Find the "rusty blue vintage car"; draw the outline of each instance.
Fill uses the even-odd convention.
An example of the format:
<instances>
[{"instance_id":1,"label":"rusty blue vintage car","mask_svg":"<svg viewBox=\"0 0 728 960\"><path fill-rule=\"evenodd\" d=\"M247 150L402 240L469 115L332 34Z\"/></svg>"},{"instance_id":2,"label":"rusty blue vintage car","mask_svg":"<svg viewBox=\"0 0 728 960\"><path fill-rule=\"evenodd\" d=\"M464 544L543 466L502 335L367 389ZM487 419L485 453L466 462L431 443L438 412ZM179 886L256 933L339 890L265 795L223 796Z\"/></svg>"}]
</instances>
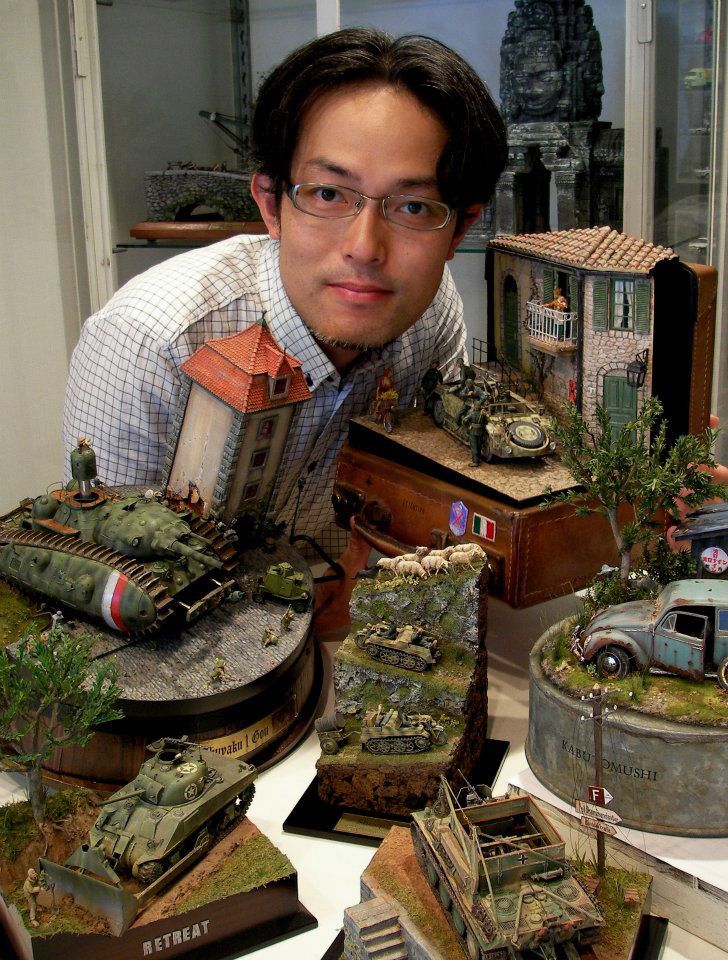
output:
<instances>
[{"instance_id":1,"label":"rusty blue vintage car","mask_svg":"<svg viewBox=\"0 0 728 960\"><path fill-rule=\"evenodd\" d=\"M708 673L715 672L721 686L728 691L728 580L689 579L675 581L667 585L655 599L628 602L612 606L594 615L584 629L576 632L571 649L580 661L595 664L600 675L607 679L622 679L635 669L656 668L699 681L703 681Z\"/></svg>"}]
</instances>

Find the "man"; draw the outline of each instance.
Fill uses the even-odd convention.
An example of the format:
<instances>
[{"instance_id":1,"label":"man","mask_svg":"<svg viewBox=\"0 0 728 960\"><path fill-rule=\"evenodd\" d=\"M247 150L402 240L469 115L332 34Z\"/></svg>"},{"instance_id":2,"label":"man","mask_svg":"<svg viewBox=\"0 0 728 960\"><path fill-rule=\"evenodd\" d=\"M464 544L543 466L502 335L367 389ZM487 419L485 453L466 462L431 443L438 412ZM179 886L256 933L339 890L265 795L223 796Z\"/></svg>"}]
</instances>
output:
<instances>
[{"instance_id":1,"label":"man","mask_svg":"<svg viewBox=\"0 0 728 960\"><path fill-rule=\"evenodd\" d=\"M331 494L336 456L345 439L349 418L367 410L384 370L391 367L403 407L410 404L433 357L438 357L447 379L465 356L462 305L444 265L492 192L506 159L505 130L492 100L474 71L455 53L434 40L421 37L393 38L373 30L357 28L326 35L293 52L261 85L252 126L253 191L271 239L239 237L176 257L131 280L85 327L71 365L64 420L66 445L81 434L93 436L102 478L110 483L144 483L157 481L179 389L179 366L207 339L232 334L257 321L262 308L277 343L301 360L314 399L301 407L292 427L274 497L278 519L292 519L298 477L305 478L296 530L314 536L334 556L342 545L332 528Z\"/></svg>"}]
</instances>

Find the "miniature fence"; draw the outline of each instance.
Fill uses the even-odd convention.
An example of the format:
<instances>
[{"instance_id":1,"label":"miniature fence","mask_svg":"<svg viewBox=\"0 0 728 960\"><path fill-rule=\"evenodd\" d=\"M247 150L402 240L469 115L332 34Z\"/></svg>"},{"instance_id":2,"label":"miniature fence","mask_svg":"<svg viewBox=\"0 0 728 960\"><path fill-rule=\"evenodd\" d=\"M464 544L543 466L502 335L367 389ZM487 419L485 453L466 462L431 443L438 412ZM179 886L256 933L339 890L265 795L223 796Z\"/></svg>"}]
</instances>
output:
<instances>
[{"instance_id":1,"label":"miniature fence","mask_svg":"<svg viewBox=\"0 0 728 960\"><path fill-rule=\"evenodd\" d=\"M577 335L577 314L553 309L534 302L527 302L528 327L529 335L536 339L556 343L576 343Z\"/></svg>"}]
</instances>

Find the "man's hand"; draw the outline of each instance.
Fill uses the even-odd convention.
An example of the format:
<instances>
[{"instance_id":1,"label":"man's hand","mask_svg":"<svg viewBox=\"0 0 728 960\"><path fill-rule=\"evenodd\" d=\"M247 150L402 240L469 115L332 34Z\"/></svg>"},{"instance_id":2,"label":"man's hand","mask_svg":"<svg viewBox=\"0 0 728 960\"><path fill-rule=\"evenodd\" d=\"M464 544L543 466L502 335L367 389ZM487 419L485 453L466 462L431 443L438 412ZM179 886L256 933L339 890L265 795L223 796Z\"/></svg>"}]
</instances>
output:
<instances>
[{"instance_id":1,"label":"man's hand","mask_svg":"<svg viewBox=\"0 0 728 960\"><path fill-rule=\"evenodd\" d=\"M676 552L690 550L691 546L689 541L676 542L673 535L674 531L683 521L691 509L683 500L678 499L676 503L678 510L678 516L668 516L666 523L665 537L671 549ZM718 463L714 469L706 466L702 469L711 474L716 481L728 485L728 466ZM719 417L710 414L709 425L712 430L719 430ZM705 502L721 502L716 499Z\"/></svg>"}]
</instances>

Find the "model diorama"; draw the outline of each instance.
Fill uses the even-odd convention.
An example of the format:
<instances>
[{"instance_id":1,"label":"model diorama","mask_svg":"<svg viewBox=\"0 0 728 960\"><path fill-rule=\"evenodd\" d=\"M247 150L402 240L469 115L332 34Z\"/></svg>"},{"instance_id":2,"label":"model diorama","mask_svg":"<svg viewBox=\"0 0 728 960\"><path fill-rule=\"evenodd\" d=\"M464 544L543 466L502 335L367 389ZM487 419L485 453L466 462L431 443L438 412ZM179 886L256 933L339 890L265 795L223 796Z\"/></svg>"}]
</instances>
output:
<instances>
[{"instance_id":1,"label":"model diorama","mask_svg":"<svg viewBox=\"0 0 728 960\"><path fill-rule=\"evenodd\" d=\"M487 667L485 646L487 574L483 551L475 544L464 543L441 550L418 549L413 555L383 559L372 577L359 580L351 598L352 630L335 655L334 676L336 715L316 723L323 754L317 764L317 792L322 801L334 806L384 815L407 814L436 795L440 775L461 769L467 777L478 766L485 744L487 716Z\"/></svg>"},{"instance_id":2,"label":"model diorama","mask_svg":"<svg viewBox=\"0 0 728 960\"><path fill-rule=\"evenodd\" d=\"M468 784L456 793L444 780L434 804L414 814L411 829L393 827L361 877L362 903L345 910L343 956L347 960L375 960L384 942L403 960L462 960L497 960L529 958L544 960L576 960L581 956L608 960L626 960L632 956L650 877L611 868L598 883L587 860L568 860L563 839L529 794L514 794L491 800L483 788Z\"/></svg>"}]
</instances>

